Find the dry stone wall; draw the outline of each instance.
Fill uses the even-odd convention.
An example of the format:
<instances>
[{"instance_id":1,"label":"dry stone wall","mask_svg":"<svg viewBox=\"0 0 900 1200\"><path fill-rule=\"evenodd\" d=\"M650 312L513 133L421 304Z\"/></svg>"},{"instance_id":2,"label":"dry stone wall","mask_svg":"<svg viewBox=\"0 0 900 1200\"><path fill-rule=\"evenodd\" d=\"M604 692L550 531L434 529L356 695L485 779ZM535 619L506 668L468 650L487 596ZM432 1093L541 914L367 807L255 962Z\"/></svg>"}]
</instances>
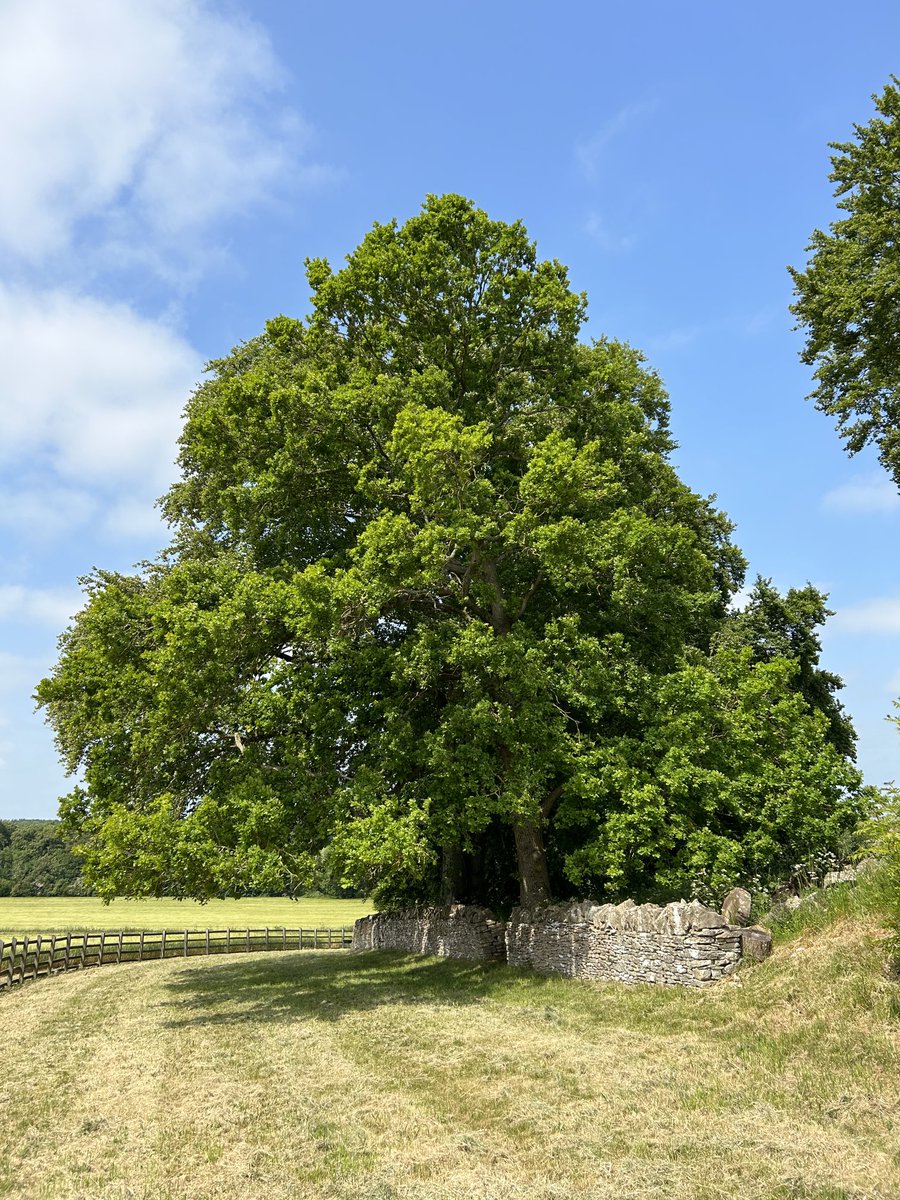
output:
<instances>
[{"instance_id":1,"label":"dry stone wall","mask_svg":"<svg viewBox=\"0 0 900 1200\"><path fill-rule=\"evenodd\" d=\"M415 953L473 960L506 960L505 923L497 919L489 910L475 906L454 905L448 907L416 908L374 914L360 919L355 924L352 946L354 950L389 949Z\"/></svg>"},{"instance_id":2,"label":"dry stone wall","mask_svg":"<svg viewBox=\"0 0 900 1200\"><path fill-rule=\"evenodd\" d=\"M645 982L696 987L711 984L733 973L742 957L763 959L771 948L771 937L765 930L728 925L725 917L697 902L680 901L661 907L652 904L638 905L629 900L617 905L591 903L513 909L508 925L498 920L487 909L460 905L443 908L422 908L374 914L356 922L353 940L354 950L388 949L480 961L505 959L511 966L531 968L540 973L631 983Z\"/></svg>"},{"instance_id":3,"label":"dry stone wall","mask_svg":"<svg viewBox=\"0 0 900 1200\"><path fill-rule=\"evenodd\" d=\"M727 924L723 916L695 901L672 903L664 907L648 904L638 906L630 900L617 905L585 903L568 906L549 906L534 910L514 908L507 930L507 955L510 966L529 966L539 973L594 979L700 986L715 982L734 972L741 958L743 930Z\"/></svg>"}]
</instances>

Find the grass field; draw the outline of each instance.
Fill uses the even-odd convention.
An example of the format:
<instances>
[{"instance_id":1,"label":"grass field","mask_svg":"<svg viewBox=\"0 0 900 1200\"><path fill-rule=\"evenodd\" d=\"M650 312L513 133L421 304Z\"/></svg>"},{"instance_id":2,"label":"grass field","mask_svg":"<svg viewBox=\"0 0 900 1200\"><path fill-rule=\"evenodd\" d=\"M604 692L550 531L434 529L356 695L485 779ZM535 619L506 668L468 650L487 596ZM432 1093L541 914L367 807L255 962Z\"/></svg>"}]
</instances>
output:
<instances>
[{"instance_id":1,"label":"grass field","mask_svg":"<svg viewBox=\"0 0 900 1200\"><path fill-rule=\"evenodd\" d=\"M255 897L237 900L217 900L202 904L193 901L161 900L115 900L107 906L98 898L41 897L37 898L0 898L0 937L88 930L139 930L229 928L333 927L350 926L357 918L374 910L369 901L302 898L295 901L284 898Z\"/></svg>"},{"instance_id":2,"label":"grass field","mask_svg":"<svg viewBox=\"0 0 900 1200\"><path fill-rule=\"evenodd\" d=\"M815 930L794 928L770 960L704 992L545 979L509 968L387 955L292 953L231 960L176 960L63 975L0 994L0 1021L9 1032L0 1091L0 1196L78 1200L574 1200L895 1200L900 1193L900 997L883 972L882 934L872 917L848 915Z\"/></svg>"}]
</instances>

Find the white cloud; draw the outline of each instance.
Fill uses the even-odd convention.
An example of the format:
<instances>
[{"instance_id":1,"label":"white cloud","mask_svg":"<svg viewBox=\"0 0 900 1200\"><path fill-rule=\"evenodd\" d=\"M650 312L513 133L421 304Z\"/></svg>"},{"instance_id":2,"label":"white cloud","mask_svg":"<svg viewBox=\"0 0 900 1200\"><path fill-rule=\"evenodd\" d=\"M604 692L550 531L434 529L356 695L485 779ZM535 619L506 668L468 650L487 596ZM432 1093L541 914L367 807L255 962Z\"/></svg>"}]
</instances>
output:
<instances>
[{"instance_id":1,"label":"white cloud","mask_svg":"<svg viewBox=\"0 0 900 1200\"><path fill-rule=\"evenodd\" d=\"M900 512L900 494L895 484L882 476L870 475L852 480L826 493L822 501L822 507L827 511L845 514L887 514Z\"/></svg>"},{"instance_id":2,"label":"white cloud","mask_svg":"<svg viewBox=\"0 0 900 1200\"><path fill-rule=\"evenodd\" d=\"M271 100L282 84L282 71L263 28L203 0L86 0L61 4L56 0L3 0L0 46L0 111L16 117L0 122L0 247L18 260L36 265L66 250L81 233L94 242L112 241L119 251L151 244L191 253L201 231L222 217L237 214L271 193L276 181L292 172L301 184L323 171L312 163L293 171L310 139L310 130L295 113L271 111Z\"/></svg>"},{"instance_id":3,"label":"white cloud","mask_svg":"<svg viewBox=\"0 0 900 1200\"><path fill-rule=\"evenodd\" d=\"M41 294L0 288L0 360L5 365L0 386L0 462L26 461L31 471L50 465L64 485L61 492L48 483L50 505L74 484L137 489L157 495L171 479L182 409L201 372L201 358L182 338L160 323L140 317L127 307L59 292ZM34 496L27 493L18 498L22 506L34 505ZM86 513L90 500L79 502Z\"/></svg>"},{"instance_id":4,"label":"white cloud","mask_svg":"<svg viewBox=\"0 0 900 1200\"><path fill-rule=\"evenodd\" d=\"M892 597L877 597L838 609L835 616L828 623L829 629L833 632L860 634L900 635L900 596Z\"/></svg>"},{"instance_id":5,"label":"white cloud","mask_svg":"<svg viewBox=\"0 0 900 1200\"><path fill-rule=\"evenodd\" d=\"M749 603L753 589L753 585L745 585L734 594L731 598L729 606L730 611L735 612L742 611L746 609Z\"/></svg>"},{"instance_id":6,"label":"white cloud","mask_svg":"<svg viewBox=\"0 0 900 1200\"><path fill-rule=\"evenodd\" d=\"M44 487L26 484L17 489L9 486L0 488L0 526L32 540L52 539L67 533L90 520L96 512L97 500L82 489L53 485L49 483Z\"/></svg>"},{"instance_id":7,"label":"white cloud","mask_svg":"<svg viewBox=\"0 0 900 1200\"><path fill-rule=\"evenodd\" d=\"M596 180L603 155L610 143L657 108L656 102L645 102L621 108L599 128L592 137L575 147L575 157L582 174L590 181Z\"/></svg>"},{"instance_id":8,"label":"white cloud","mask_svg":"<svg viewBox=\"0 0 900 1200\"><path fill-rule=\"evenodd\" d=\"M78 588L30 588L19 585L0 585L0 621L13 621L27 624L44 625L60 631L85 603L85 597ZM24 661L15 656L0 653L0 669L11 669L11 663Z\"/></svg>"}]
</instances>

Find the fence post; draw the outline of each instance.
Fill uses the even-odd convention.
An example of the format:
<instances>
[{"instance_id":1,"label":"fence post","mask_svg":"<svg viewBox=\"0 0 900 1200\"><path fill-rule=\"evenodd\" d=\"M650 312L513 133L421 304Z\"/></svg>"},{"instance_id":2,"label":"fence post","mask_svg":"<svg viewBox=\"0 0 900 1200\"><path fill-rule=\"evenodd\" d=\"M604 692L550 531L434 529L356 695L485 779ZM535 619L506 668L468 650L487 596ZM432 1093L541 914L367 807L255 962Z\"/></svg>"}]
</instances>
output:
<instances>
[{"instance_id":1,"label":"fence post","mask_svg":"<svg viewBox=\"0 0 900 1200\"><path fill-rule=\"evenodd\" d=\"M230 927L226 929L226 954L230 953L231 947L231 931Z\"/></svg>"},{"instance_id":2,"label":"fence post","mask_svg":"<svg viewBox=\"0 0 900 1200\"><path fill-rule=\"evenodd\" d=\"M248 927L246 935L246 948L248 952L251 950L251 932Z\"/></svg>"},{"instance_id":3,"label":"fence post","mask_svg":"<svg viewBox=\"0 0 900 1200\"><path fill-rule=\"evenodd\" d=\"M116 961L117 965L121 963L123 940L123 935L124 931L120 930L118 933L118 937L116 955Z\"/></svg>"},{"instance_id":4,"label":"fence post","mask_svg":"<svg viewBox=\"0 0 900 1200\"><path fill-rule=\"evenodd\" d=\"M55 968L56 946L57 939L56 935L51 936L50 956L48 974L51 976Z\"/></svg>"},{"instance_id":5,"label":"fence post","mask_svg":"<svg viewBox=\"0 0 900 1200\"><path fill-rule=\"evenodd\" d=\"M142 930L140 934L138 953L138 960L139 962L143 961L143 957L145 936L145 931Z\"/></svg>"},{"instance_id":6,"label":"fence post","mask_svg":"<svg viewBox=\"0 0 900 1200\"><path fill-rule=\"evenodd\" d=\"M287 942L286 941L286 928L282 927L282 949L286 949Z\"/></svg>"},{"instance_id":7,"label":"fence post","mask_svg":"<svg viewBox=\"0 0 900 1200\"><path fill-rule=\"evenodd\" d=\"M106 931L102 931L100 937L100 942L98 964L100 966L104 965L105 951Z\"/></svg>"},{"instance_id":8,"label":"fence post","mask_svg":"<svg viewBox=\"0 0 900 1200\"><path fill-rule=\"evenodd\" d=\"M208 957L210 953L210 932L208 928L205 932L205 952Z\"/></svg>"},{"instance_id":9,"label":"fence post","mask_svg":"<svg viewBox=\"0 0 900 1200\"><path fill-rule=\"evenodd\" d=\"M64 970L68 971L70 966L71 944L71 930L67 931L64 964Z\"/></svg>"},{"instance_id":10,"label":"fence post","mask_svg":"<svg viewBox=\"0 0 900 1200\"><path fill-rule=\"evenodd\" d=\"M269 936L269 929L267 926L265 929L265 948L267 951L270 949Z\"/></svg>"},{"instance_id":11,"label":"fence post","mask_svg":"<svg viewBox=\"0 0 900 1200\"><path fill-rule=\"evenodd\" d=\"M161 940L160 957L162 960L165 956L166 942L166 930L161 930Z\"/></svg>"},{"instance_id":12,"label":"fence post","mask_svg":"<svg viewBox=\"0 0 900 1200\"><path fill-rule=\"evenodd\" d=\"M188 931L186 930L184 931L183 952L183 956L188 958Z\"/></svg>"}]
</instances>

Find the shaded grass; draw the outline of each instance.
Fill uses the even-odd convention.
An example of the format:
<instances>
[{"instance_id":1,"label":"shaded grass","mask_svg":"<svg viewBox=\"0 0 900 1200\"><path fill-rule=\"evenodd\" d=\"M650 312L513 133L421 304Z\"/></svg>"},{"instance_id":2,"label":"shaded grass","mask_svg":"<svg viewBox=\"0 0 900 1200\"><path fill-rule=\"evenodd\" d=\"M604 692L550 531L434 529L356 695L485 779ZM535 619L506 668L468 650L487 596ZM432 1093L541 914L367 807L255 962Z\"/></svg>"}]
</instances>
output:
<instances>
[{"instance_id":1,"label":"shaded grass","mask_svg":"<svg viewBox=\"0 0 900 1200\"><path fill-rule=\"evenodd\" d=\"M195 901L168 899L127 900L117 899L108 904L95 897L32 897L26 898L0 898L0 937L92 930L226 929L301 927L338 928L352 925L356 919L374 910L369 901L316 898L251 897L237 900L214 900L201 904Z\"/></svg>"},{"instance_id":2,"label":"shaded grass","mask_svg":"<svg viewBox=\"0 0 900 1200\"><path fill-rule=\"evenodd\" d=\"M685 1200L893 1200L900 1192L900 1034L895 985L883 976L882 934L873 918L849 917L818 931L799 931L766 962L717 987L699 991L547 979L505 967L383 954L292 954L237 960L180 960L59 977L0 997L0 1018L17 1030L17 1048L0 1089L0 1195L95 1200L117 1197L367 1200L560 1200L572 1197ZM33 1147L40 1146L40 1172L33 1171Z\"/></svg>"}]
</instances>

